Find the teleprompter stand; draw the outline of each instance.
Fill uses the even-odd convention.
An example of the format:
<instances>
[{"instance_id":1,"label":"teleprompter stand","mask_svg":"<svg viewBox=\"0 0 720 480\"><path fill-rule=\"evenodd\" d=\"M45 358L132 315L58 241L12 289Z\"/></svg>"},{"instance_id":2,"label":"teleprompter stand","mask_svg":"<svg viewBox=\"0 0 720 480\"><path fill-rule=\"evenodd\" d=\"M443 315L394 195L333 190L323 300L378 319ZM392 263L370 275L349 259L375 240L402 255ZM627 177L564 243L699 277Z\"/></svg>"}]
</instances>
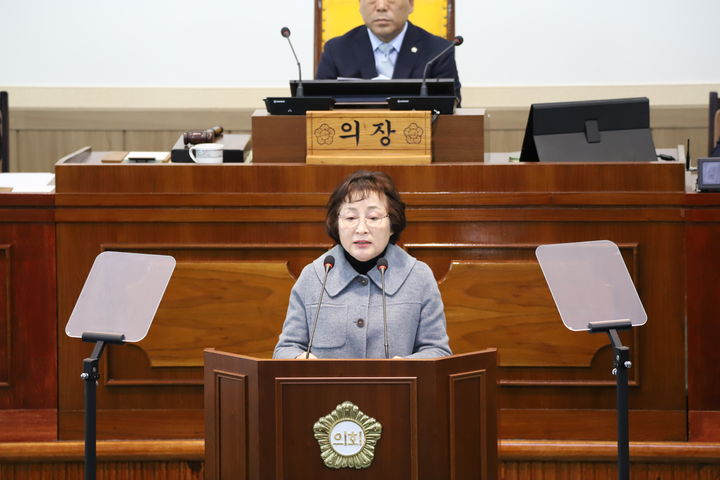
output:
<instances>
[{"instance_id":1,"label":"teleprompter stand","mask_svg":"<svg viewBox=\"0 0 720 480\"><path fill-rule=\"evenodd\" d=\"M99 376L99 359L107 343L124 344L124 334L118 334L91 332L83 332L82 340L88 342L96 342L91 356L83 360L83 372L80 377L84 382L84 416L85 452L85 479L95 479L96 469L96 389Z\"/></svg>"},{"instance_id":2,"label":"teleprompter stand","mask_svg":"<svg viewBox=\"0 0 720 480\"><path fill-rule=\"evenodd\" d=\"M587 325L592 333L606 332L610 339L613 349L613 365L612 374L616 376L616 400L617 422L617 454L618 480L629 480L629 430L628 407L628 371L632 365L629 354L629 347L623 345L617 330L632 328L631 320L619 320L617 321L603 321L591 322Z\"/></svg>"},{"instance_id":3,"label":"teleprompter stand","mask_svg":"<svg viewBox=\"0 0 720 480\"><path fill-rule=\"evenodd\" d=\"M96 480L96 392L99 376L99 360L106 345L140 341L146 336L175 266L175 260L170 256L111 252L102 252L95 260L66 327L66 335L95 343L91 356L83 360L83 371L80 376L84 383L85 480Z\"/></svg>"},{"instance_id":4,"label":"teleprompter stand","mask_svg":"<svg viewBox=\"0 0 720 480\"><path fill-rule=\"evenodd\" d=\"M588 331L592 333L606 332L613 347L613 373L616 377L616 408L617 412L618 480L629 480L628 371L631 367L629 347L622 344L618 331L645 324L647 317L618 247L610 241L594 241L563 244L543 245L536 249L536 255L563 322L568 329L575 331Z\"/></svg>"}]
</instances>

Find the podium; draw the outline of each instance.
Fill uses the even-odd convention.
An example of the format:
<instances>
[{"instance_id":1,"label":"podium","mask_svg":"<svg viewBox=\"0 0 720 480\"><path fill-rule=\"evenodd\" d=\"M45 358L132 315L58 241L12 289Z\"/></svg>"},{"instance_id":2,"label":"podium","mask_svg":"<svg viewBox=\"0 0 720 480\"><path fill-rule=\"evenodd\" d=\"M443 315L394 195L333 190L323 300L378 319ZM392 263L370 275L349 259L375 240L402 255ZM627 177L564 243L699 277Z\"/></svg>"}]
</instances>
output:
<instances>
[{"instance_id":1,"label":"podium","mask_svg":"<svg viewBox=\"0 0 720 480\"><path fill-rule=\"evenodd\" d=\"M434 359L390 360L281 360L259 359L207 349L204 354L206 479L250 479L254 480L329 479L485 479L497 479L496 354L495 349ZM342 402L351 402L365 415L382 424L382 433L374 448L372 463L366 468L332 468L325 465L314 429L316 422L332 413Z\"/></svg>"},{"instance_id":2,"label":"podium","mask_svg":"<svg viewBox=\"0 0 720 480\"><path fill-rule=\"evenodd\" d=\"M305 163L307 146L306 123L306 115L272 115L263 110L255 110L252 116L253 164L276 163ZM484 125L485 109L473 108L461 108L451 115L439 115L432 125L432 163L484 163Z\"/></svg>"}]
</instances>

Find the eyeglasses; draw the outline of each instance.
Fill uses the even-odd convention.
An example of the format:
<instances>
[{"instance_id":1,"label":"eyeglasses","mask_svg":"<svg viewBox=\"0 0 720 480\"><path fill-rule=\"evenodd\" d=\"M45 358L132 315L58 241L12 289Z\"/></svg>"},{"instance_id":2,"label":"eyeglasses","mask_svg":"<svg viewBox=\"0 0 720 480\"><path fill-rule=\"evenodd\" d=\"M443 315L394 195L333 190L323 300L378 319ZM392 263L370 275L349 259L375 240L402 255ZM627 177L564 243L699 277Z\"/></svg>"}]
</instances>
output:
<instances>
[{"instance_id":1,"label":"eyeglasses","mask_svg":"<svg viewBox=\"0 0 720 480\"><path fill-rule=\"evenodd\" d=\"M339 215L340 223L342 227L350 228L355 227L360 224L359 223L362 217L364 221L366 226L372 228L380 226L385 218L389 217L388 213L384 215L376 214L372 214L367 217L363 217L353 214L346 214L344 215Z\"/></svg>"}]
</instances>

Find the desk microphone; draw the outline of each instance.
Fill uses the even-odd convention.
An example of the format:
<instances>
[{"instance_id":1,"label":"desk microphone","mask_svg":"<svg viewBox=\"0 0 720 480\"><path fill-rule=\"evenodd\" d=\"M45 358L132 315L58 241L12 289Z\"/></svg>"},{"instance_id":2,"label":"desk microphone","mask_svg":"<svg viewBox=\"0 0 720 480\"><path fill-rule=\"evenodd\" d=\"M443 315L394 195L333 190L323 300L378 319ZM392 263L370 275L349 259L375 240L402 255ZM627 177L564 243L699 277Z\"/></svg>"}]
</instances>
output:
<instances>
[{"instance_id":1,"label":"desk microphone","mask_svg":"<svg viewBox=\"0 0 720 480\"><path fill-rule=\"evenodd\" d=\"M385 354L386 358L390 358L389 355L388 332L387 325L386 300L385 289L385 273L388 267L388 263L386 258L382 257L377 260L377 264L376 268L380 271L381 277L382 296L383 302L383 314L384 336L384 344Z\"/></svg>"},{"instance_id":2,"label":"desk microphone","mask_svg":"<svg viewBox=\"0 0 720 480\"><path fill-rule=\"evenodd\" d=\"M450 50L457 46L461 45L464 41L463 36L456 36L451 42L451 44L440 52L440 53L426 63L423 75L422 82L420 89L420 96L428 96L428 91L426 81L429 68L435 61Z\"/></svg>"},{"instance_id":3,"label":"desk microphone","mask_svg":"<svg viewBox=\"0 0 720 480\"><path fill-rule=\"evenodd\" d=\"M290 39L291 32L288 27L281 27L281 35L287 39L297 64L298 70L298 81L297 88L295 96L302 97L304 96L304 91L302 83L301 69L301 65L299 61Z\"/></svg>"},{"instance_id":4,"label":"desk microphone","mask_svg":"<svg viewBox=\"0 0 720 480\"><path fill-rule=\"evenodd\" d=\"M322 284L322 288L315 318L314 320L309 343L305 358L308 359L311 352L313 342L318 319L320 311L325 290L325 287L329 271L333 268L335 261L334 257L331 255L327 255L324 260L323 263L325 271L323 280Z\"/></svg>"}]
</instances>

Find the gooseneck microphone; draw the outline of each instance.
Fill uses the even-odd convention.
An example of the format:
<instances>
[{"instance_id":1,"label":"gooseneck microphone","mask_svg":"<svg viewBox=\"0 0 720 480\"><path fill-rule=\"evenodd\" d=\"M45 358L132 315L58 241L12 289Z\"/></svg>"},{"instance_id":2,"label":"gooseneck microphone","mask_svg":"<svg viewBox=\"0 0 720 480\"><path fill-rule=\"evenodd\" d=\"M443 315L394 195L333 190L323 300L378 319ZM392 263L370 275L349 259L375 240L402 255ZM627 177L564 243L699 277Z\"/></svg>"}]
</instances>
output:
<instances>
[{"instance_id":1,"label":"gooseneck microphone","mask_svg":"<svg viewBox=\"0 0 720 480\"><path fill-rule=\"evenodd\" d=\"M428 91L426 82L427 76L428 71L431 65L438 59L450 50L462 44L464 40L462 36L456 36L452 41L450 45L444 49L438 54L425 64L425 68L423 74L422 83L420 89L420 96L428 96Z\"/></svg>"},{"instance_id":2,"label":"gooseneck microphone","mask_svg":"<svg viewBox=\"0 0 720 480\"><path fill-rule=\"evenodd\" d=\"M304 91L302 83L301 69L301 65L299 61L290 39L291 32L288 27L281 27L281 35L287 39L297 64L298 70L298 83L296 92L295 96L301 97L304 96Z\"/></svg>"},{"instance_id":3,"label":"gooseneck microphone","mask_svg":"<svg viewBox=\"0 0 720 480\"><path fill-rule=\"evenodd\" d=\"M389 359L389 350L388 337L387 320L386 305L385 282L385 273L388 267L388 261L383 257L378 259L376 267L380 272L381 278L382 295L383 305L383 315L384 337L384 341L385 357Z\"/></svg>"},{"instance_id":4,"label":"gooseneck microphone","mask_svg":"<svg viewBox=\"0 0 720 480\"><path fill-rule=\"evenodd\" d=\"M305 358L308 359L311 352L313 342L316 328L321 307L324 295L325 289L326 284L329 271L333 268L335 261L334 257L331 255L327 255L323 262L325 272L322 284L322 288L316 314L314 320L312 328L311 335L308 347Z\"/></svg>"}]
</instances>

